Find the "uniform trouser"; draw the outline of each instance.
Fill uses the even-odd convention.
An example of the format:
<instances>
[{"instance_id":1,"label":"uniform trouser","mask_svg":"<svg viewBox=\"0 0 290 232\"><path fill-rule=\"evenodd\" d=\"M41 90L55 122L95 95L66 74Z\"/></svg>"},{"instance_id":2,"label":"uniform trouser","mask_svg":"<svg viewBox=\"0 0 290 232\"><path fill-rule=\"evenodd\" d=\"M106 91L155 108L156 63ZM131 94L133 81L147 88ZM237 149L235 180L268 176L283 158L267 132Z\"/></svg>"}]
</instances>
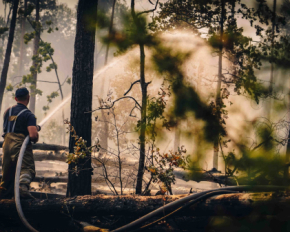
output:
<instances>
[{"instance_id":1,"label":"uniform trouser","mask_svg":"<svg viewBox=\"0 0 290 232\"><path fill-rule=\"evenodd\" d=\"M2 181L0 187L0 198L4 199L5 198L12 198L14 195L14 183L16 167L20 149L25 138L24 134L12 133L8 133L5 135L4 142L2 148ZM35 176L35 167L32 148L32 144L29 143L24 154L21 168L20 177L20 184L26 184L28 187Z\"/></svg>"}]
</instances>

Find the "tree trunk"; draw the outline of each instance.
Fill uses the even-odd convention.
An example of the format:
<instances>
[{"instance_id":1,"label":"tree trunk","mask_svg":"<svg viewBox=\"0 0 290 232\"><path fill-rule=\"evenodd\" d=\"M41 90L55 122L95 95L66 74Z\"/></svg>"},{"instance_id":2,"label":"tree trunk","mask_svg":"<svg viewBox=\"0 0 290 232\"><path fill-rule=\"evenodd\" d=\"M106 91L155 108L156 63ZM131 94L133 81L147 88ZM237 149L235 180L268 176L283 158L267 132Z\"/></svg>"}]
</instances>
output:
<instances>
[{"instance_id":1,"label":"tree trunk","mask_svg":"<svg viewBox=\"0 0 290 232\"><path fill-rule=\"evenodd\" d=\"M144 44L139 44L140 50L140 83L142 94L141 118L141 124L139 140L140 140L140 154L138 172L137 177L136 190L136 194L141 194L142 192L142 184L144 171L145 155L145 136L146 126L147 96L147 84L145 81L145 55Z\"/></svg>"},{"instance_id":2,"label":"tree trunk","mask_svg":"<svg viewBox=\"0 0 290 232\"><path fill-rule=\"evenodd\" d=\"M77 20L75 44L75 52L73 68L72 90L71 107L71 123L74 127L78 135L87 141L87 147L91 146L91 137L92 115L91 113L84 113L92 110L92 95L93 83L94 61L95 36L96 28L95 26L98 0L79 0L77 12ZM91 175L92 171L91 162L91 154L87 154L84 159L80 159L78 165L72 164L69 165L69 178L67 190L67 196L84 195L91 195ZM70 136L69 147L70 153L74 152L75 141L73 137ZM73 171L76 166L77 172Z\"/></svg>"},{"instance_id":3,"label":"tree trunk","mask_svg":"<svg viewBox=\"0 0 290 232\"><path fill-rule=\"evenodd\" d=\"M35 1L36 17L36 32L34 40L34 44L33 57L39 56L38 55L39 44L40 38L40 30L39 26L40 10L39 1L41 0L37 0ZM31 84L33 88L31 90L30 104L29 108L31 111L31 112L35 114L36 97L36 93L35 89L37 88L37 61L33 60L33 65L35 68L34 72L33 73L33 79Z\"/></svg>"},{"instance_id":4,"label":"tree trunk","mask_svg":"<svg viewBox=\"0 0 290 232\"><path fill-rule=\"evenodd\" d=\"M286 149L286 158L285 160L286 164L290 162L290 129L288 129L288 139ZM289 183L289 167L287 164L285 167L284 173L285 185L288 185ZM290 97L289 100L290 102ZM289 102L288 104L290 104Z\"/></svg>"},{"instance_id":5,"label":"tree trunk","mask_svg":"<svg viewBox=\"0 0 290 232\"><path fill-rule=\"evenodd\" d=\"M140 154L138 170L137 177L136 190L136 194L141 194L142 192L142 185L144 172L145 156L145 136L147 121L146 123L147 111L147 89L148 83L146 83L145 78L145 50L144 45L143 43L139 43L140 53L140 84L142 95L141 116L141 120L140 118L141 125L139 138L140 148ZM131 14L136 27L143 27L140 24L138 17L135 12L135 0L131 0Z\"/></svg>"},{"instance_id":6,"label":"tree trunk","mask_svg":"<svg viewBox=\"0 0 290 232\"><path fill-rule=\"evenodd\" d=\"M112 9L111 19L109 29L109 34L108 36L110 37L112 33L113 25L114 16L115 6L116 0L113 0L113 4ZM107 65L108 58L109 48L110 45L108 41L108 43L106 48L105 61L105 65Z\"/></svg>"},{"instance_id":7,"label":"tree trunk","mask_svg":"<svg viewBox=\"0 0 290 232\"><path fill-rule=\"evenodd\" d=\"M23 57L25 52L24 49L24 39L25 29L26 17L24 14L21 19L21 30L20 47L20 52L18 64L18 76L22 76L23 74ZM27 0L25 0L24 3L24 13L26 12L27 8Z\"/></svg>"},{"instance_id":8,"label":"tree trunk","mask_svg":"<svg viewBox=\"0 0 290 232\"><path fill-rule=\"evenodd\" d=\"M222 45L223 37L224 18L225 12L225 4L224 0L221 0L221 10L220 29L220 45L219 52L218 71L218 79L216 93L216 97L215 101L216 107L216 114L218 118L220 115L221 99L220 93L222 78L222 65L223 53L222 55L223 49L223 43ZM213 163L213 168L217 169L218 171L218 163L219 143L219 136L218 134L214 142L214 146Z\"/></svg>"},{"instance_id":9,"label":"tree trunk","mask_svg":"<svg viewBox=\"0 0 290 232\"><path fill-rule=\"evenodd\" d=\"M179 147L180 149L180 140L181 132L179 128L178 127L178 126L175 127L174 136L174 152L177 152L178 150Z\"/></svg>"},{"instance_id":10,"label":"tree trunk","mask_svg":"<svg viewBox=\"0 0 290 232\"><path fill-rule=\"evenodd\" d=\"M14 4L13 8L12 19L10 25L8 40L5 56L3 67L1 75L0 90L0 113L1 111L1 110L3 99L5 89L6 85L7 78L10 60L11 53L14 37L15 28L16 22L17 13L19 2L19 0L14 0Z\"/></svg>"},{"instance_id":11,"label":"tree trunk","mask_svg":"<svg viewBox=\"0 0 290 232\"><path fill-rule=\"evenodd\" d=\"M269 94L270 96L268 110L268 118L270 121L271 116L272 100L271 95L273 94L274 76L274 63L273 59L274 55L274 40L276 24L276 0L273 0L273 8L272 25L272 30L271 47L271 60L270 79Z\"/></svg>"}]
</instances>

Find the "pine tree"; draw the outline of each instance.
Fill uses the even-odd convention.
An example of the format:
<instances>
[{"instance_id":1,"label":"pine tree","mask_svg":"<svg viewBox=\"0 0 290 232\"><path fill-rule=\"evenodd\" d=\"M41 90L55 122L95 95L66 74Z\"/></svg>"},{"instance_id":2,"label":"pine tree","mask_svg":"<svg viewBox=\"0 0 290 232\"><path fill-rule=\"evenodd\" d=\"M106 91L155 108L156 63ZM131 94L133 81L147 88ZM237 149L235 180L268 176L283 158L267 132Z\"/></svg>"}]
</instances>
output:
<instances>
[{"instance_id":1,"label":"pine tree","mask_svg":"<svg viewBox=\"0 0 290 232\"><path fill-rule=\"evenodd\" d=\"M93 82L94 60L95 37L96 27L96 20L98 0L79 0L77 12L77 21L75 43L75 52L73 68L72 88L71 111L71 123L78 135L87 141L87 147L91 146L91 136L92 114L85 112L90 112L92 109L92 96ZM83 159L79 160L78 164L69 164L69 177L67 189L67 196L84 195L91 195L91 177L92 173L91 160L91 154L87 154ZM70 137L69 148L70 152L74 151L75 141L74 137Z\"/></svg>"}]
</instances>

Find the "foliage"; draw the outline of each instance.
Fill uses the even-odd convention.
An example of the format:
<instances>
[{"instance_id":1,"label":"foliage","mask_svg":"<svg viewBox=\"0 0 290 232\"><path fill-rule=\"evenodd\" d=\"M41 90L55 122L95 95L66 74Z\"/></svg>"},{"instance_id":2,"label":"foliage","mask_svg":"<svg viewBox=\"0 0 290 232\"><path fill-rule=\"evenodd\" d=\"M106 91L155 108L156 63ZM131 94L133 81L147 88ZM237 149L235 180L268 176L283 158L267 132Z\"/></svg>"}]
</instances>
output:
<instances>
[{"instance_id":1,"label":"foliage","mask_svg":"<svg viewBox=\"0 0 290 232\"><path fill-rule=\"evenodd\" d=\"M48 104L45 106L43 106L43 110L45 111L49 110L49 105L52 101L53 99L59 96L59 93L55 91L51 93L51 94L47 96L47 100Z\"/></svg>"},{"instance_id":2,"label":"foliage","mask_svg":"<svg viewBox=\"0 0 290 232\"><path fill-rule=\"evenodd\" d=\"M24 16L30 24L33 29L33 32L27 32L24 36L24 43L27 44L38 35L40 39L37 55L32 56L32 61L35 63L29 68L30 73L23 76L21 82L13 85L9 84L6 88L7 91L13 91L14 87L20 88L20 86L30 84L30 89L33 90L33 95L42 95L42 90L36 88L36 84L33 79L33 75L37 73L41 73L41 69L43 65L43 62L47 62L48 60L52 60L52 56L54 55L54 50L50 43L44 41L40 38L40 34L45 31L49 34L52 32L59 30L59 26L62 30L64 25L71 27L74 25L67 25L61 21L59 21L63 23L57 27L53 28L53 23L58 23L57 18L53 17L60 11L72 15L72 11L67 6L62 4L56 6L56 2L53 0L40 1L40 11L44 11L44 14L42 14L40 22L31 21L30 17L33 17L32 13L35 8L33 4L28 4L27 10L25 12L22 8L19 12L19 14ZM45 113L49 108L48 104L50 104L53 98L55 98L60 95L57 95L53 92L47 96L47 106L42 106ZM49 72L54 69L57 70L57 65L54 61L46 67L46 71ZM70 80L68 77L66 83L70 84ZM68 31L68 29L65 30Z\"/></svg>"},{"instance_id":3,"label":"foliage","mask_svg":"<svg viewBox=\"0 0 290 232\"><path fill-rule=\"evenodd\" d=\"M82 138L78 136L74 128L68 120L66 119L63 123L68 125L67 132L67 133L71 133L71 137L73 137L75 141L74 152L75 153L69 153L66 162L69 164L73 163L77 164L80 159L83 159L89 155L95 147L98 151L100 146L99 144L94 145L90 147L87 147L86 143L88 142Z\"/></svg>"},{"instance_id":4,"label":"foliage","mask_svg":"<svg viewBox=\"0 0 290 232\"><path fill-rule=\"evenodd\" d=\"M225 52L224 56L233 63L233 70L223 74L223 83L229 86L230 84L235 85L234 91L238 94L247 94L253 97L257 103L261 97L267 97L268 95L266 90L256 77L255 70L259 70L262 64L261 61L264 57L262 52L270 51L271 47L263 42L256 44L252 41L252 38L243 35L243 28L237 26L236 19L236 14L241 14L243 18L248 20L258 31L258 22L264 24L268 24L269 17L266 18L259 14L262 8L264 9L265 5L263 2L259 9L249 8L244 4L239 1L224 1L225 8L231 10L226 12L223 18L221 18L221 11L222 11L221 1L200 1L176 1L160 4L161 11L159 15L155 17L149 28L155 32L168 30L178 28L193 30L194 34L201 36L199 29L205 28L209 30L206 36L208 44L212 47L214 52L217 52L221 46ZM221 19L223 20L223 25L224 29L222 39L219 33ZM271 36L268 31L265 36L265 40L269 41ZM283 23L283 18L278 16L277 23ZM267 15L271 14L270 10L267 6ZM236 12L233 7L237 8Z\"/></svg>"},{"instance_id":5,"label":"foliage","mask_svg":"<svg viewBox=\"0 0 290 232\"><path fill-rule=\"evenodd\" d=\"M175 152L171 151L167 152L169 153L161 154L159 148L153 149L149 151L151 154L149 158L151 161L149 165L145 166L145 170L149 172L151 176L153 183L162 183L166 190L167 191L169 191L172 195L171 186L173 184L175 184L175 176L173 172L175 168L182 168L186 170L189 157L189 155L185 156L186 152L187 152L185 148L181 147ZM148 185L147 188L148 190Z\"/></svg>"},{"instance_id":6,"label":"foliage","mask_svg":"<svg viewBox=\"0 0 290 232\"><path fill-rule=\"evenodd\" d=\"M148 138L148 141L152 141L154 143L156 139L158 127L157 129L157 120L162 122L161 123L161 127L164 127L169 130L173 126L168 120L165 116L164 114L166 107L167 96L169 98L171 94L170 89L170 85L166 87L164 83L158 92L159 97L153 97L147 100L147 106L146 127L146 134ZM142 121L138 120L136 128L138 132L139 131L141 127L141 122Z\"/></svg>"}]
</instances>

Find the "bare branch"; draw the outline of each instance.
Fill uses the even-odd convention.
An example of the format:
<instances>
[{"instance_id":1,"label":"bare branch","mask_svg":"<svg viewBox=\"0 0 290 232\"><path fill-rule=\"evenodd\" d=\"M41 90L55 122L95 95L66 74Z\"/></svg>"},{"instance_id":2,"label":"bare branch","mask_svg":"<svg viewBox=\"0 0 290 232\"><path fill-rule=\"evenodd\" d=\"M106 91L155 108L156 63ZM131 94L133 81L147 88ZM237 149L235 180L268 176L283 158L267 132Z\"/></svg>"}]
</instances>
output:
<instances>
[{"instance_id":1,"label":"bare branch","mask_svg":"<svg viewBox=\"0 0 290 232\"><path fill-rule=\"evenodd\" d=\"M130 88L128 89L124 95L125 96L128 94L134 85L135 84L141 81L139 80L136 81L132 83L131 84Z\"/></svg>"},{"instance_id":2,"label":"bare branch","mask_svg":"<svg viewBox=\"0 0 290 232\"><path fill-rule=\"evenodd\" d=\"M129 115L131 117L138 117L136 115L132 115L132 111L133 112L136 107L137 109L136 105L135 103L135 105L132 109Z\"/></svg>"},{"instance_id":3,"label":"bare branch","mask_svg":"<svg viewBox=\"0 0 290 232\"><path fill-rule=\"evenodd\" d=\"M37 82L43 82L50 83L54 83L58 84L58 82L47 81L43 80L37 80Z\"/></svg>"},{"instance_id":4,"label":"bare branch","mask_svg":"<svg viewBox=\"0 0 290 232\"><path fill-rule=\"evenodd\" d=\"M69 77L68 75L61 85L62 86L63 86Z\"/></svg>"},{"instance_id":5,"label":"bare branch","mask_svg":"<svg viewBox=\"0 0 290 232\"><path fill-rule=\"evenodd\" d=\"M136 15L139 16L146 13L154 12L157 8L159 1L160 0L157 0L155 6L155 8L150 10L141 12Z\"/></svg>"},{"instance_id":6,"label":"bare branch","mask_svg":"<svg viewBox=\"0 0 290 232\"><path fill-rule=\"evenodd\" d=\"M99 107L99 108L92 111L84 112L85 113L90 113L94 112L98 110L107 109L111 109L114 105L115 103L123 99L131 99L135 101L136 105L138 105L139 109L141 109L141 107L139 103L138 103L136 99L130 96L124 96L126 97L122 97L112 102L112 105L107 107Z\"/></svg>"},{"instance_id":7,"label":"bare branch","mask_svg":"<svg viewBox=\"0 0 290 232\"><path fill-rule=\"evenodd\" d=\"M266 140L262 142L253 148L252 151L253 151L257 149L263 145L268 142L272 139L273 139L272 136L269 136Z\"/></svg>"}]
</instances>

